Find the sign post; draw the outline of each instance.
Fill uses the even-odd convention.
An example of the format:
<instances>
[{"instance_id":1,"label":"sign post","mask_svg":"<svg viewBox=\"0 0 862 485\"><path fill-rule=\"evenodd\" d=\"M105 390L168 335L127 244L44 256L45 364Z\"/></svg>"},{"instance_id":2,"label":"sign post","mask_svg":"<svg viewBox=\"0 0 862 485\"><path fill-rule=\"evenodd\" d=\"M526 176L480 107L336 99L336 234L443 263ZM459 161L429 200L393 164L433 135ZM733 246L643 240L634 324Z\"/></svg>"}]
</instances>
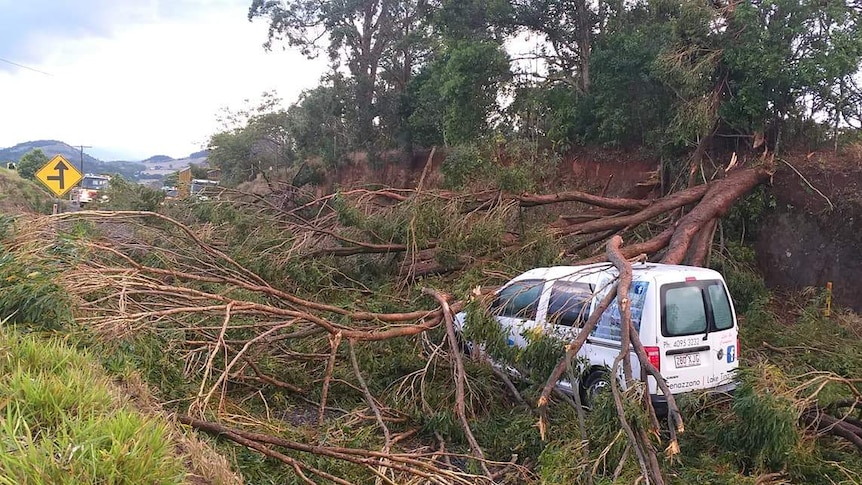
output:
<instances>
[{"instance_id":1,"label":"sign post","mask_svg":"<svg viewBox=\"0 0 862 485\"><path fill-rule=\"evenodd\" d=\"M41 182L58 197L61 197L82 180L83 176L73 165L60 155L57 155L36 172L35 176Z\"/></svg>"}]
</instances>

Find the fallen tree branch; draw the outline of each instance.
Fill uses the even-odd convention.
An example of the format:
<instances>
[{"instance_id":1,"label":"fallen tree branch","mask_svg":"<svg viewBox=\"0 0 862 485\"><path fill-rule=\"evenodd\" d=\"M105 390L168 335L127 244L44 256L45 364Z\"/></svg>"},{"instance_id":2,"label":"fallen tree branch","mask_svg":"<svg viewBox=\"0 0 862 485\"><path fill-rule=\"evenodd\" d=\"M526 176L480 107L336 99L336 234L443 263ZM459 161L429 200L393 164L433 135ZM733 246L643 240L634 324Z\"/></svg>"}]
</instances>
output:
<instances>
[{"instance_id":1,"label":"fallen tree branch","mask_svg":"<svg viewBox=\"0 0 862 485\"><path fill-rule=\"evenodd\" d=\"M360 465L378 465L380 459L388 460L390 469L437 482L442 479L447 479L455 483L466 485L472 485L479 482L494 483L485 477L465 473L440 467L433 462L422 460L411 454L386 453L370 450L329 446L311 445L288 440L275 436L244 431L185 415L180 414L175 417L181 423L206 432L225 437L243 445L249 446L250 442L258 444L267 444L281 447L300 452L328 457Z\"/></svg>"},{"instance_id":2,"label":"fallen tree branch","mask_svg":"<svg viewBox=\"0 0 862 485\"><path fill-rule=\"evenodd\" d=\"M617 198L612 198L576 191L569 191L552 194L540 195L523 194L515 197L521 207L525 208L565 202L578 202L594 206L608 209L625 210L638 210L645 209L653 202L649 200Z\"/></svg>"},{"instance_id":3,"label":"fallen tree branch","mask_svg":"<svg viewBox=\"0 0 862 485\"><path fill-rule=\"evenodd\" d=\"M455 365L456 403L456 413L459 418L466 437L473 453L479 459L485 475L493 482L492 475L486 464L484 454L472 432L466 415L465 402L465 387L466 373L464 369L463 360L458 341L454 328L454 320L447 300L442 294L435 290L427 288L423 288L422 292L435 298L441 306L451 352Z\"/></svg>"},{"instance_id":4,"label":"fallen tree branch","mask_svg":"<svg viewBox=\"0 0 862 485\"><path fill-rule=\"evenodd\" d=\"M557 232L562 235L585 234L624 228L638 225L671 210L696 202L707 193L709 185L700 185L674 193L664 198L655 200L649 206L634 214L616 217L603 218L565 227L558 228Z\"/></svg>"}]
</instances>

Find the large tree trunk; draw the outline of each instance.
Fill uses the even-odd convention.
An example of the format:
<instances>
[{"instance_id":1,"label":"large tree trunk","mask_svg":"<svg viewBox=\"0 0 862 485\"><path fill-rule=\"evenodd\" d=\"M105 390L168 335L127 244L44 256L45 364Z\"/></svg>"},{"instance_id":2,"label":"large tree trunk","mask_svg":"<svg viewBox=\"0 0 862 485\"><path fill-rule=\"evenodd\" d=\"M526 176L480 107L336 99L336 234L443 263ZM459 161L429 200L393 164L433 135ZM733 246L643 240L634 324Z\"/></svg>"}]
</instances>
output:
<instances>
[{"instance_id":1,"label":"large tree trunk","mask_svg":"<svg viewBox=\"0 0 862 485\"><path fill-rule=\"evenodd\" d=\"M758 168L735 170L723 179L708 184L709 189L701 202L697 205L677 223L676 228L668 245L668 249L661 262L671 264L680 264L684 261L694 236L703 229L715 219L725 215L735 202L770 177L770 171L764 166Z\"/></svg>"}]
</instances>

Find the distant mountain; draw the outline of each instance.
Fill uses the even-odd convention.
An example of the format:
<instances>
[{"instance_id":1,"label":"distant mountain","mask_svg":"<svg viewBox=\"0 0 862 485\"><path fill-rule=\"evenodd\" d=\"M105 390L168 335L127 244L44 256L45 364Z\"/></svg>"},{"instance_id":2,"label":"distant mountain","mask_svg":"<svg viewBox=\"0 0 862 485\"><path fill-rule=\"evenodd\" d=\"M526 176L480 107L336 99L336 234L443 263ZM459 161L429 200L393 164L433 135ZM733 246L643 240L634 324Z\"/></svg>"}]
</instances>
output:
<instances>
[{"instance_id":1,"label":"distant mountain","mask_svg":"<svg viewBox=\"0 0 862 485\"><path fill-rule=\"evenodd\" d=\"M140 162L145 164L154 163L162 163L172 161L175 159L171 157L164 155L155 155L144 160Z\"/></svg>"},{"instance_id":2,"label":"distant mountain","mask_svg":"<svg viewBox=\"0 0 862 485\"><path fill-rule=\"evenodd\" d=\"M61 155L80 169L81 152L80 149L69 145L63 142L55 140L38 140L21 143L9 148L0 149L0 161L12 161L17 162L25 154L35 149L40 149L50 158L56 155ZM83 157L85 168L102 162L84 152Z\"/></svg>"},{"instance_id":3,"label":"distant mountain","mask_svg":"<svg viewBox=\"0 0 862 485\"><path fill-rule=\"evenodd\" d=\"M142 179L157 179L171 174L186 168L192 164L200 166L208 166L207 160L208 150L204 150L190 154L187 158L175 159L165 156L156 156L148 158L142 162L146 167L141 176Z\"/></svg>"},{"instance_id":4,"label":"distant mountain","mask_svg":"<svg viewBox=\"0 0 862 485\"><path fill-rule=\"evenodd\" d=\"M80 170L82 157L80 149L56 140L39 140L21 143L9 148L0 149L0 162L12 161L17 163L23 155L33 150L39 149L50 158L60 154ZM138 180L142 172L146 170L146 166L140 163L115 161L109 162L102 161L83 152L83 168L85 173L97 173L118 174L130 180Z\"/></svg>"}]
</instances>

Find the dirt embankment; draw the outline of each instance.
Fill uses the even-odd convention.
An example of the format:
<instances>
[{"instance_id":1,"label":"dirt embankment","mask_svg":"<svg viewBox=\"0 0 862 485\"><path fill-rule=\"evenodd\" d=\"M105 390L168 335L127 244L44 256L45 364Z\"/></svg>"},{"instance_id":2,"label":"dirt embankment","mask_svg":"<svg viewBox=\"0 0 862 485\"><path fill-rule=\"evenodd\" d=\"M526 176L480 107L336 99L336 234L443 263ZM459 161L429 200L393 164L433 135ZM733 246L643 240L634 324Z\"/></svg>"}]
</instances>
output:
<instances>
[{"instance_id":1,"label":"dirt embankment","mask_svg":"<svg viewBox=\"0 0 862 485\"><path fill-rule=\"evenodd\" d=\"M771 193L775 199L775 207L766 214L755 245L760 269L771 287L796 288L810 286L824 288L829 281L833 282L835 303L862 312L862 202L862 146L854 146L839 152L829 151L808 153L787 157L787 163L780 163L772 182Z\"/></svg>"}]
</instances>

